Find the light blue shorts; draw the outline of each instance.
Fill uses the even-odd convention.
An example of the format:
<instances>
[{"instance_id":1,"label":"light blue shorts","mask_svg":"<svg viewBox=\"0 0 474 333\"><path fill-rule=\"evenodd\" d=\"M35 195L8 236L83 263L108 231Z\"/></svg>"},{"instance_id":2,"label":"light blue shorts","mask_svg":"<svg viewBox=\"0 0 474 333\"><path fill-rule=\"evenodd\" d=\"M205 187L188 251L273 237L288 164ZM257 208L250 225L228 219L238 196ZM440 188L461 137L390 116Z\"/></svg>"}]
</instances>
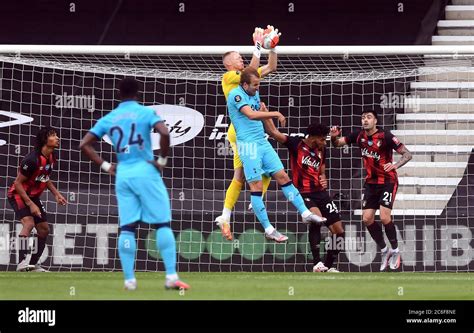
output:
<instances>
[{"instance_id":1,"label":"light blue shorts","mask_svg":"<svg viewBox=\"0 0 474 333\"><path fill-rule=\"evenodd\" d=\"M269 142L265 140L257 143L253 142L246 142L238 141L237 146L239 151L239 155L243 164L244 173L248 183L249 182L257 181L262 179L262 174L266 174L270 176L279 171L285 169L278 155Z\"/></svg>"},{"instance_id":2,"label":"light blue shorts","mask_svg":"<svg viewBox=\"0 0 474 333\"><path fill-rule=\"evenodd\" d=\"M168 192L162 179L157 173L146 177L116 177L116 194L118 202L120 226L127 225L138 221L153 224L171 222L171 210Z\"/></svg>"}]
</instances>

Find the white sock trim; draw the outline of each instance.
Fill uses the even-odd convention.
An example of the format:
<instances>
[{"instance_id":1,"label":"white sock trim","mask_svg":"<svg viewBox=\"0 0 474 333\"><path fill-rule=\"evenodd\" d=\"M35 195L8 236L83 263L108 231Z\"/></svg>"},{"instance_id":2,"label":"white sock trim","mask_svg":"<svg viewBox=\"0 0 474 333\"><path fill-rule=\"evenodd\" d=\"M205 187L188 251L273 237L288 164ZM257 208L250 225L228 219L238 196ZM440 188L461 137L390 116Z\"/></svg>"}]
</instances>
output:
<instances>
[{"instance_id":1,"label":"white sock trim","mask_svg":"<svg viewBox=\"0 0 474 333\"><path fill-rule=\"evenodd\" d=\"M270 234L276 229L272 226L268 226L270 227L265 228L265 232L266 234Z\"/></svg>"}]
</instances>

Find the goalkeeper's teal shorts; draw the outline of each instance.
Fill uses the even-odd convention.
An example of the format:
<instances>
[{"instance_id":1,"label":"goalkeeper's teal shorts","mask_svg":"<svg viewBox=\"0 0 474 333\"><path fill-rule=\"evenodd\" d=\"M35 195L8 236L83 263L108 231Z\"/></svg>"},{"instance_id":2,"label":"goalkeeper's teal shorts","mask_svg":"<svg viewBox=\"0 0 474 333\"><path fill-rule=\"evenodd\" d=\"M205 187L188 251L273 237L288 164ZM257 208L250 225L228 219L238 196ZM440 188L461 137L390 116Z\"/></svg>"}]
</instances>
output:
<instances>
[{"instance_id":1,"label":"goalkeeper's teal shorts","mask_svg":"<svg viewBox=\"0 0 474 333\"><path fill-rule=\"evenodd\" d=\"M240 158L242 162L245 176L247 182L252 182L262 180L262 174L273 176L274 173L284 169L284 167L278 155L270 143L266 140L262 140L258 142L246 142L238 141L237 146Z\"/></svg>"},{"instance_id":2,"label":"goalkeeper's teal shorts","mask_svg":"<svg viewBox=\"0 0 474 333\"><path fill-rule=\"evenodd\" d=\"M156 174L131 177L116 177L116 194L118 202L120 227L136 222L143 222L151 224L162 223L166 223L171 221L171 211L169 195L164 183L157 170Z\"/></svg>"}]
</instances>

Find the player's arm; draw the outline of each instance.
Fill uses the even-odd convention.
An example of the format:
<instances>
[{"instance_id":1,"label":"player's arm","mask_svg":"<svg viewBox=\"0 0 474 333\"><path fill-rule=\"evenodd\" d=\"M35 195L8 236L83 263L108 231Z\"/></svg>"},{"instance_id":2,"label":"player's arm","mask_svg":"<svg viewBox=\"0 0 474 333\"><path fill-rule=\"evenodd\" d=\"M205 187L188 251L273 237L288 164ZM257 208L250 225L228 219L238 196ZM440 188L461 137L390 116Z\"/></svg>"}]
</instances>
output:
<instances>
[{"instance_id":1,"label":"player's arm","mask_svg":"<svg viewBox=\"0 0 474 333\"><path fill-rule=\"evenodd\" d=\"M328 185L328 183L325 171L325 164L323 163L320 169L320 177L319 181L321 185L324 189L327 189Z\"/></svg>"},{"instance_id":2,"label":"player's arm","mask_svg":"<svg viewBox=\"0 0 474 333\"><path fill-rule=\"evenodd\" d=\"M41 217L41 212L39 208L31 199L27 194L23 187L23 183L27 181L33 172L36 166L29 162L27 162L27 170L28 174L23 174L20 170L14 182L15 190L19 195L22 199L26 206L30 207L30 212L35 216Z\"/></svg>"},{"instance_id":3,"label":"player's arm","mask_svg":"<svg viewBox=\"0 0 474 333\"><path fill-rule=\"evenodd\" d=\"M254 50L253 55L250 63L249 66L257 70L258 70L260 63L261 52L263 41L263 29L261 28L256 27L254 33L253 32Z\"/></svg>"},{"instance_id":4,"label":"player's arm","mask_svg":"<svg viewBox=\"0 0 474 333\"><path fill-rule=\"evenodd\" d=\"M401 144L400 143L400 147L396 150L397 153L401 155L401 156L400 160L396 163L388 163L384 165L384 169L387 173L388 172L392 170L400 168L412 159L412 153L407 149L405 145Z\"/></svg>"},{"instance_id":5,"label":"player's arm","mask_svg":"<svg viewBox=\"0 0 474 333\"><path fill-rule=\"evenodd\" d=\"M262 66L260 75L262 78L270 74L271 73L276 71L277 67L277 53L272 50L269 53L268 63L264 66Z\"/></svg>"},{"instance_id":6,"label":"player's arm","mask_svg":"<svg viewBox=\"0 0 474 333\"><path fill-rule=\"evenodd\" d=\"M170 141L170 137L168 129L162 120L155 123L154 128L155 132L160 133L160 155L157 161L156 159L148 162L151 163L162 173L163 169L167 162L167 157L169 153Z\"/></svg>"},{"instance_id":7,"label":"player's arm","mask_svg":"<svg viewBox=\"0 0 474 333\"><path fill-rule=\"evenodd\" d=\"M57 202L58 203L62 205L66 205L67 203L66 199L63 197L52 182L53 181L49 180L47 182L47 187L55 197Z\"/></svg>"},{"instance_id":8,"label":"player's arm","mask_svg":"<svg viewBox=\"0 0 474 333\"><path fill-rule=\"evenodd\" d=\"M101 158L95 150L93 146L98 139L98 137L90 132L88 132L84 137L79 145L79 149L91 160L96 164L100 166L104 171L108 172L113 175L115 175L115 165L109 163Z\"/></svg>"},{"instance_id":9,"label":"player's arm","mask_svg":"<svg viewBox=\"0 0 474 333\"><path fill-rule=\"evenodd\" d=\"M261 70L260 75L262 78L270 74L271 73L276 71L277 67L277 58L276 47L275 49L271 49L268 56L268 60L267 64L261 67ZM274 27L269 25L268 27L267 25L267 29L273 30L280 35L282 33L278 33L278 29L274 29Z\"/></svg>"},{"instance_id":10,"label":"player's arm","mask_svg":"<svg viewBox=\"0 0 474 333\"><path fill-rule=\"evenodd\" d=\"M335 126L332 126L330 130L330 135L332 144L336 147L340 147L344 146L348 144L345 137L339 137L341 133L341 129L339 127Z\"/></svg>"},{"instance_id":11,"label":"player's arm","mask_svg":"<svg viewBox=\"0 0 474 333\"><path fill-rule=\"evenodd\" d=\"M262 121L266 119L277 118L281 126L285 126L286 122L286 120L284 116L279 112L259 112L253 111L249 105L244 105L238 110L241 112L250 119L253 120L262 120Z\"/></svg>"},{"instance_id":12,"label":"player's arm","mask_svg":"<svg viewBox=\"0 0 474 333\"><path fill-rule=\"evenodd\" d=\"M286 143L288 139L287 135L285 135L278 130L275 125L272 118L270 118L264 120L264 125L267 133L277 141L282 144ZM269 112L269 111L266 106L262 101L260 111L265 112Z\"/></svg>"}]
</instances>

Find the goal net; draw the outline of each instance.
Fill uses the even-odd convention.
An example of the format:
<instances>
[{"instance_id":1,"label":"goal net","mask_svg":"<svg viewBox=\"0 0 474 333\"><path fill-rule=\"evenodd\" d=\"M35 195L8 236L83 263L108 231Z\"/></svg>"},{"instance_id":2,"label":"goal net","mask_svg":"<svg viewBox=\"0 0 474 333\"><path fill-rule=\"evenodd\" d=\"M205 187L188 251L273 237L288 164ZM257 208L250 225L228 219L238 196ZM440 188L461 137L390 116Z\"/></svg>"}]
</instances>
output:
<instances>
[{"instance_id":1,"label":"goal net","mask_svg":"<svg viewBox=\"0 0 474 333\"><path fill-rule=\"evenodd\" d=\"M124 76L134 76L143 86L141 102L154 108L165 120L172 137L171 158L163 176L172 200L172 226L177 238L179 271L307 271L313 267L306 227L273 180L265 199L271 223L289 236L288 244L277 244L265 241L262 228L249 208L249 186L242 193L232 215L233 243L223 240L220 231L213 221L222 211L225 192L232 178L232 151L226 139L229 120L221 84L223 69L220 58L225 51L236 49L250 62L251 48L241 47L6 46L0 46L0 219L0 270L15 270L18 257L16 238L22 228L6 198L7 187L13 182L21 159L32 149L35 135L40 126L49 125L58 129L61 140L58 167L51 178L70 204L64 207L57 205L52 195L46 191L42 197L52 232L39 263L52 270L121 270L117 252L118 214L113 178L88 161L78 150L80 140L100 117L104 116L118 104L117 85ZM474 189L474 78L473 49L466 47L436 46L391 47L280 47L277 72L261 81L260 95L270 108L282 112L287 118L287 126L280 131L299 136L312 121L341 126L344 135L360 128L361 111L368 108L380 111L379 127L392 131L413 153L413 160L398 170L399 186L393 211L402 257L401 271L473 271ZM338 268L345 272L378 271L381 255L362 222L361 202L364 172L359 148L347 147L337 149L328 145L326 166L330 192L341 213L346 235L345 247L339 256ZM153 230L144 225L138 231L137 271L163 270L155 244ZM114 160L110 142L105 137L96 147L105 160ZM287 150L270 139L287 169L289 165ZM327 229L323 228L321 251L324 256Z\"/></svg>"}]
</instances>

